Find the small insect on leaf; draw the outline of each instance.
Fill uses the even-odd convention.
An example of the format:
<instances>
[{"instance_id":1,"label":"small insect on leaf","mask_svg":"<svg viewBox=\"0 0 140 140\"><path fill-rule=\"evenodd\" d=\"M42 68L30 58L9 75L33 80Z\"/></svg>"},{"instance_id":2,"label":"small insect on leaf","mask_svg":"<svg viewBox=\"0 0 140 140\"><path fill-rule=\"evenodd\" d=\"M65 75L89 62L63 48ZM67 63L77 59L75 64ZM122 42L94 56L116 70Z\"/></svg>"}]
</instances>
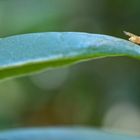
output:
<instances>
[{"instance_id":1,"label":"small insect on leaf","mask_svg":"<svg viewBox=\"0 0 140 140\"><path fill-rule=\"evenodd\" d=\"M125 34L130 37L129 40L134 43L139 44L140 44L140 36L138 36L129 32L124 31L124 35Z\"/></svg>"}]
</instances>

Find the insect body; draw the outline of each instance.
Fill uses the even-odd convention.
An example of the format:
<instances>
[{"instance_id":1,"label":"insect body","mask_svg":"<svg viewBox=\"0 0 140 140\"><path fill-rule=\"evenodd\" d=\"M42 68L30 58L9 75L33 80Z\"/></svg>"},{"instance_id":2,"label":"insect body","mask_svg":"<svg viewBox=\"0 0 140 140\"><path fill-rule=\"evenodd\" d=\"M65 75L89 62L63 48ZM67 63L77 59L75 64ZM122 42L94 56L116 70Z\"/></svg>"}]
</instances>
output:
<instances>
[{"instance_id":1,"label":"insect body","mask_svg":"<svg viewBox=\"0 0 140 140\"><path fill-rule=\"evenodd\" d=\"M124 31L124 35L125 34L130 37L129 40L134 43L139 44L140 44L140 36L138 36L129 32Z\"/></svg>"}]
</instances>

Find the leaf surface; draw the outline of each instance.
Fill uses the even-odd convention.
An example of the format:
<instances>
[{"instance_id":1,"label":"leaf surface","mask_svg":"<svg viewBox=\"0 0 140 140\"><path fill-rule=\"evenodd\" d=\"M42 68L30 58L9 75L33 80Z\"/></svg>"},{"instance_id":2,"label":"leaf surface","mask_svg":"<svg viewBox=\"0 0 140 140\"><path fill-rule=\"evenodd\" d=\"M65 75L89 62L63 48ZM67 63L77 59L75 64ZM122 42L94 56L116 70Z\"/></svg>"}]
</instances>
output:
<instances>
[{"instance_id":1,"label":"leaf surface","mask_svg":"<svg viewBox=\"0 0 140 140\"><path fill-rule=\"evenodd\" d=\"M3 140L95 140L93 139L98 140L140 140L140 138L139 137L129 136L121 135L113 133L113 134L101 131L95 130L96 129L82 128L73 128L63 127L60 127L56 128L35 128L21 129L17 129L9 131L0 132L0 139Z\"/></svg>"},{"instance_id":2,"label":"leaf surface","mask_svg":"<svg viewBox=\"0 0 140 140\"><path fill-rule=\"evenodd\" d=\"M27 74L50 68L58 67L59 66L71 64L77 62L85 61L96 58L114 56L128 56L138 58L140 58L140 46L137 45L126 40L106 35L94 34L85 33L71 32L49 32L45 33L37 33L21 35L14 36L0 39L0 79L9 78L14 76L18 76Z\"/></svg>"}]
</instances>

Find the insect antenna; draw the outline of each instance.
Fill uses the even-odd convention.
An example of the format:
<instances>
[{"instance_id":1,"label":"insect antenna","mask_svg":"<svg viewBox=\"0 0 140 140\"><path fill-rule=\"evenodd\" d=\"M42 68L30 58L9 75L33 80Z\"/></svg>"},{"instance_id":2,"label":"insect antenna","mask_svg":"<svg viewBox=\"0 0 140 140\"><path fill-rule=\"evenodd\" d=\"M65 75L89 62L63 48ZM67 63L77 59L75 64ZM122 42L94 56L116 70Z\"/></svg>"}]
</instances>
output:
<instances>
[{"instance_id":1,"label":"insect antenna","mask_svg":"<svg viewBox=\"0 0 140 140\"><path fill-rule=\"evenodd\" d=\"M123 31L125 35L126 35L131 37L136 36L136 35L126 31Z\"/></svg>"}]
</instances>

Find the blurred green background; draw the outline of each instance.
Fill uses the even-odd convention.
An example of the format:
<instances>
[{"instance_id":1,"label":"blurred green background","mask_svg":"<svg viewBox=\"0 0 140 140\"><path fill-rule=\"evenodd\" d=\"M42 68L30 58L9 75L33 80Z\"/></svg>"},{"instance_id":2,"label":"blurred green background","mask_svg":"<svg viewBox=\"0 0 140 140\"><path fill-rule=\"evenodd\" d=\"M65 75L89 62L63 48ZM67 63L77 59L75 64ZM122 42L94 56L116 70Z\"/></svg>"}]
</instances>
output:
<instances>
[{"instance_id":1,"label":"blurred green background","mask_svg":"<svg viewBox=\"0 0 140 140\"><path fill-rule=\"evenodd\" d=\"M43 126L49 126L74 125L87 126L105 129L105 130L140 135L140 61L131 58L123 57L114 57L94 60L67 67L47 71L34 75L3 81L5 82L0 82L0 128L5 129L22 127ZM106 34L118 37L127 38L122 31L124 30L139 34L140 16L140 0L0 0L0 37L26 33L54 31L73 31Z\"/></svg>"}]
</instances>

